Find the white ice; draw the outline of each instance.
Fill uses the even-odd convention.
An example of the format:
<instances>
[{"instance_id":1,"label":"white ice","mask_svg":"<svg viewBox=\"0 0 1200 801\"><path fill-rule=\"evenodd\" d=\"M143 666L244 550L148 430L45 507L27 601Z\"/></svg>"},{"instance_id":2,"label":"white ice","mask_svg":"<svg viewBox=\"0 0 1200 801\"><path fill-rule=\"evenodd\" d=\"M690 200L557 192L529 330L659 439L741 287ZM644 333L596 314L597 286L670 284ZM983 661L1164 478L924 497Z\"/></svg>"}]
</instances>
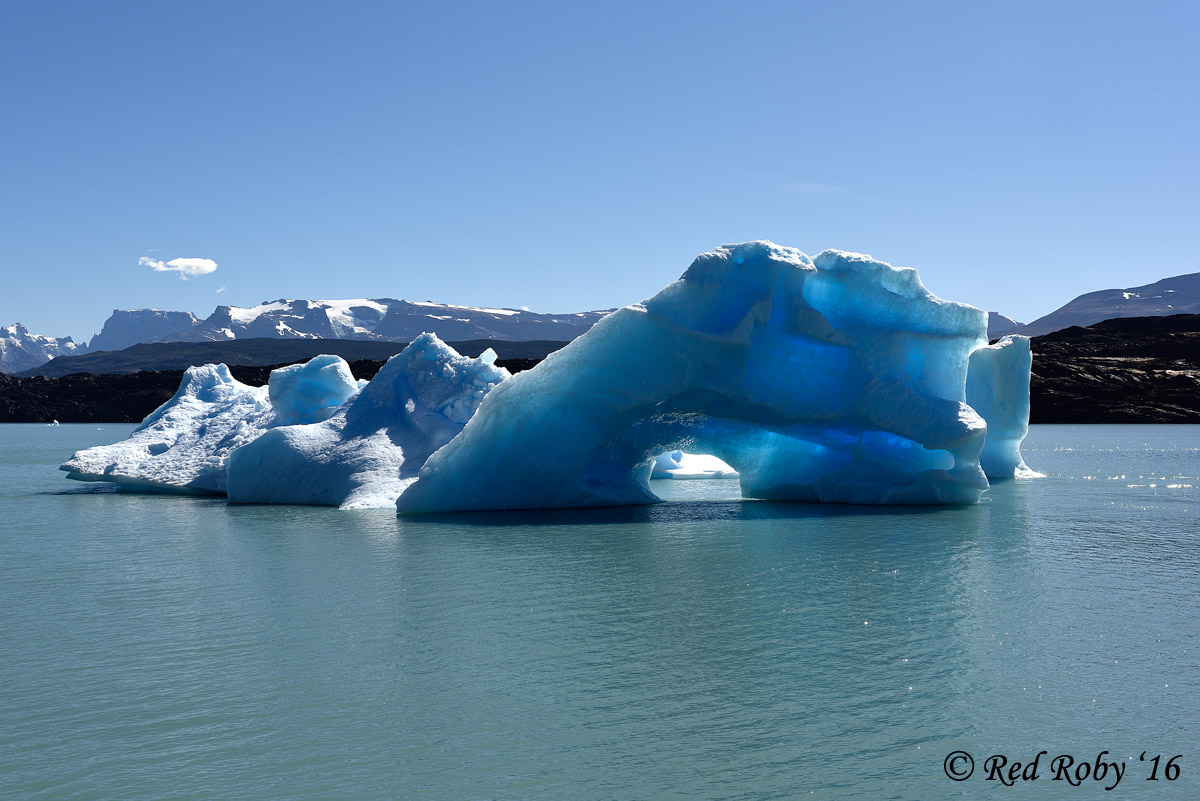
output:
<instances>
[{"instance_id":1,"label":"white ice","mask_svg":"<svg viewBox=\"0 0 1200 801\"><path fill-rule=\"evenodd\" d=\"M968 403L985 419L987 426L987 438L980 456L980 463L986 475L991 479L1040 476L1027 467L1020 452L1020 447L1027 433L1030 408L1029 397L1032 359L1029 337L1009 335L992 345L980 347L971 354L967 376L966 397Z\"/></svg>"},{"instance_id":2,"label":"white ice","mask_svg":"<svg viewBox=\"0 0 1200 801\"><path fill-rule=\"evenodd\" d=\"M729 465L714 456L703 454L685 453L679 449L659 456L655 459L650 479L735 479L739 477L738 473Z\"/></svg>"},{"instance_id":3,"label":"white ice","mask_svg":"<svg viewBox=\"0 0 1200 801\"><path fill-rule=\"evenodd\" d=\"M81 450L59 468L76 480L113 482L133 488L218 494L226 492L226 464L231 453L276 425L301 422L314 422L328 418L343 402L357 392L358 386L344 360L336 356L319 356L304 364L273 370L267 387L252 387L235 380L224 364L189 367L174 397L150 414L124 442Z\"/></svg>"},{"instance_id":4,"label":"white ice","mask_svg":"<svg viewBox=\"0 0 1200 801\"><path fill-rule=\"evenodd\" d=\"M428 456L458 434L489 391L509 375L505 369L494 366L495 353L489 349L477 359L463 357L432 334L422 334L398 355L391 358L355 399L323 423L277 427L234 452L229 461L227 493L231 502L332 505L347 509L393 507L402 490L416 479L417 472Z\"/></svg>"}]
</instances>

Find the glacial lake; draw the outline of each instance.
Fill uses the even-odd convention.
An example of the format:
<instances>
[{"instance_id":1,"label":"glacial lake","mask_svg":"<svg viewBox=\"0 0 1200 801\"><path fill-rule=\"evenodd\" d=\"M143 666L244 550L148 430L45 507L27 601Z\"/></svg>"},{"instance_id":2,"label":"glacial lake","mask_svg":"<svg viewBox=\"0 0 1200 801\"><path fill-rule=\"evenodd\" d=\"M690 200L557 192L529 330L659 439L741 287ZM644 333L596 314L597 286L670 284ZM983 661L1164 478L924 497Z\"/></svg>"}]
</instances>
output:
<instances>
[{"instance_id":1,"label":"glacial lake","mask_svg":"<svg viewBox=\"0 0 1200 801\"><path fill-rule=\"evenodd\" d=\"M133 426L0 426L0 799L515 799L685 799L1200 798L1200 426L1035 426L1025 444L1026 461L1047 477L995 484L978 506L946 508L866 508L738 501L736 482L653 482L668 502L653 507L412 519L316 508L227 506L221 499L118 493L103 485L71 482L55 468L77 449L123 439ZM1075 786L1053 778L1052 757L1094 762L1101 751L1126 768L1114 792L1115 769ZM984 777L987 756L1026 763L1043 751L1036 780L1005 787ZM946 757L957 750L973 756L976 773L961 783L946 777Z\"/></svg>"}]
</instances>

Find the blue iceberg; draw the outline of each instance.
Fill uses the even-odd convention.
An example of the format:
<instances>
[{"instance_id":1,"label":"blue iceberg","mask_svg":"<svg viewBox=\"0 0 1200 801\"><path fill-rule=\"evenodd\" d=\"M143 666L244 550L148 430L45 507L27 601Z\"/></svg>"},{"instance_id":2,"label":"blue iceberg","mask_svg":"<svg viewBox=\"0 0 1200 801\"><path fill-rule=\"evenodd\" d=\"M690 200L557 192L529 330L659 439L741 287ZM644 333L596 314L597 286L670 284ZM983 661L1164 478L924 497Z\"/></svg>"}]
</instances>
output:
<instances>
[{"instance_id":1,"label":"blue iceberg","mask_svg":"<svg viewBox=\"0 0 1200 801\"><path fill-rule=\"evenodd\" d=\"M511 377L489 350L476 359L461 356L431 333L419 336L367 383L355 381L343 359L330 355L272 372L268 387L250 387L235 381L223 364L189 369L177 393L122 443L80 451L62 467L73 479L113 481L134 487L222 493L235 503L321 504L350 508L395 508L404 513L622 505L656 502L650 478L736 478L746 498L868 504L958 504L975 502L993 479L1032 475L1019 453L1029 423L1029 339L1013 335L989 346L985 311L938 298L923 286L915 270L895 267L867 256L831 250L813 256L765 241L720 247L697 258L681 278L645 302L617 310L533 369Z\"/></svg>"},{"instance_id":2,"label":"blue iceberg","mask_svg":"<svg viewBox=\"0 0 1200 801\"><path fill-rule=\"evenodd\" d=\"M987 436L980 458L981 466L989 478L1033 477L1041 475L1027 467L1020 452L1020 446L1028 432L1032 356L1029 337L1008 335L991 345L981 347L972 352L968 368L966 393L967 401L987 422Z\"/></svg>"},{"instance_id":3,"label":"blue iceberg","mask_svg":"<svg viewBox=\"0 0 1200 801\"><path fill-rule=\"evenodd\" d=\"M967 376L972 353L986 345L986 311L935 297L922 284L915 270L895 267L863 255L830 250L811 258L797 250L759 241L722 247L698 257L682 278L643 303L621 308L534 368L498 385L459 435L430 457L396 503L402 513L620 505L656 502L648 481L658 456L676 450L712 454L737 470L745 498L876 504L972 503L990 486L979 461L987 438L987 418L966 402ZM1004 421L1006 441L1020 443L1009 420L1014 408L993 404L984 411ZM980 369L999 377L999 362L980 359ZM1019 373L1022 362L1005 363Z\"/></svg>"}]
</instances>

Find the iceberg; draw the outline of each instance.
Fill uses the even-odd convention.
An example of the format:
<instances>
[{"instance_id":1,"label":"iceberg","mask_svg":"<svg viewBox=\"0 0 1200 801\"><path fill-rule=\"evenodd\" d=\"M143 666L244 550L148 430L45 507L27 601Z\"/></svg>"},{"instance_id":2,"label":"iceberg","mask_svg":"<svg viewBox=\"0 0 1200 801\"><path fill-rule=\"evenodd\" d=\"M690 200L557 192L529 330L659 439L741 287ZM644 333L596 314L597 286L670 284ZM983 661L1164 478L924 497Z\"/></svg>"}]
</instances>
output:
<instances>
[{"instance_id":1,"label":"iceberg","mask_svg":"<svg viewBox=\"0 0 1200 801\"><path fill-rule=\"evenodd\" d=\"M972 503L989 487L980 459L988 432L985 418L966 401L970 355L986 343L987 312L936 297L925 288L914 269L898 268L864 255L828 250L812 258L797 250L761 241L721 247L698 257L681 278L645 302L617 310L536 367L495 386L460 433L428 459L396 503L401 513L600 506L656 502L648 482L658 455L676 450L712 454L739 472L742 494L748 498L874 504ZM1019 380L1002 387L1001 376L1020 374L1021 360L1000 356L994 365L981 356L978 369L989 373L998 392L1019 391ZM998 421L1020 418L1018 407L988 408ZM1017 429L1000 422L1007 443L992 450L1009 454Z\"/></svg>"},{"instance_id":2,"label":"iceberg","mask_svg":"<svg viewBox=\"0 0 1200 801\"><path fill-rule=\"evenodd\" d=\"M971 354L967 375L966 402L981 415L987 424L987 436L980 458L981 467L989 479L1040 476L1025 464L1019 448L1028 432L1030 385L1032 358L1029 337L1009 334L994 344L980 347Z\"/></svg>"},{"instance_id":3,"label":"iceberg","mask_svg":"<svg viewBox=\"0 0 1200 801\"><path fill-rule=\"evenodd\" d=\"M477 359L462 356L431 333L421 335L391 359L352 401L320 423L275 427L233 452L229 460L227 492L230 502L327 505L345 509L394 508L398 496L414 480L428 456L458 435L488 393L510 374L494 364L496 353L489 348ZM289 383L281 398L316 397L316 393L301 393Z\"/></svg>"},{"instance_id":4,"label":"iceberg","mask_svg":"<svg viewBox=\"0 0 1200 801\"><path fill-rule=\"evenodd\" d=\"M60 467L74 480L114 482L132 488L214 494L226 492L228 458L236 449L258 438L263 432L282 424L328 419L359 387L345 361L338 356L318 356L306 363L273 370L267 387L252 387L235 380L224 363L188 368L174 397L151 413L125 442L81 450Z\"/></svg>"},{"instance_id":5,"label":"iceberg","mask_svg":"<svg viewBox=\"0 0 1200 801\"><path fill-rule=\"evenodd\" d=\"M1031 354L1027 337L1009 336L989 346L985 311L934 296L912 268L898 268L864 255L828 249L814 257L764 241L724 246L698 257L680 279L644 302L617 310L533 369L511 376L489 348L477 359L463 357L432 334L421 334L368 383L355 381L344 359L329 355L273 371L265 388L236 382L224 364L190 368L173 398L151 414L126 442L79 451L63 466L70 478L150 489L226 494L231 502L330 505L345 509L394 508L403 513L601 506L657 502L650 478L736 478L746 498L865 504L959 504L976 502L993 479L1032 475L1019 451L1028 427Z\"/></svg>"}]
</instances>

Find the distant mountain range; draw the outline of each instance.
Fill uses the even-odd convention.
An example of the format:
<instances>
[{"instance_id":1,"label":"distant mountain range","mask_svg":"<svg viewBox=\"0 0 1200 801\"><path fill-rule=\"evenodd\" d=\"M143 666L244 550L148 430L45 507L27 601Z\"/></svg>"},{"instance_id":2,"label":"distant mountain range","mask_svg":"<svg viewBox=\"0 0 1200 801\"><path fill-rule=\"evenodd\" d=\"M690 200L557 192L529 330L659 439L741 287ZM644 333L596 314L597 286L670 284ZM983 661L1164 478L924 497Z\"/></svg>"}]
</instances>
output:
<instances>
[{"instance_id":1,"label":"distant mountain range","mask_svg":"<svg viewBox=\"0 0 1200 801\"><path fill-rule=\"evenodd\" d=\"M1027 324L1022 324L994 312L989 312L988 335L991 340L1010 334L1037 337L1074 326L1087 327L1107 320L1137 317L1156 317L1200 313L1200 272L1166 278L1150 284L1122 289L1108 289L1082 294L1056 310Z\"/></svg>"},{"instance_id":2,"label":"distant mountain range","mask_svg":"<svg viewBox=\"0 0 1200 801\"><path fill-rule=\"evenodd\" d=\"M488 340L515 341L571 341L612 310L559 314L548 314L512 309L482 308L384 298L345 300L275 300L252 307L220 306L203 321L189 312L148 309L116 310L87 345L60 338L32 335L20 324L0 329L0 373L20 373L58 357L123 349L139 343L225 341L255 338L407 342L423 332L433 332L445 341ZM1079 296L1057 310L1026 325L992 311L988 316L988 335L992 340L1010 333L1037 336L1073 326L1087 326L1107 319L1200 312L1200 272L1168 278L1144 286L1098 291Z\"/></svg>"},{"instance_id":3,"label":"distant mountain range","mask_svg":"<svg viewBox=\"0 0 1200 801\"><path fill-rule=\"evenodd\" d=\"M570 341L586 331L611 310L564 314L546 314L520 310L470 307L384 298L372 299L311 301L282 299L247 308L220 306L207 318L188 329L158 337L151 341L216 341L247 338L341 339L381 341L409 341L424 332L433 332L445 341L474 339Z\"/></svg>"},{"instance_id":4,"label":"distant mountain range","mask_svg":"<svg viewBox=\"0 0 1200 801\"><path fill-rule=\"evenodd\" d=\"M155 309L137 309L133 310L115 310L104 324L100 333L93 336L86 350L90 352L103 351L119 351L136 344L155 341L172 335L190 331L202 323L192 312L167 311Z\"/></svg>"},{"instance_id":5,"label":"distant mountain range","mask_svg":"<svg viewBox=\"0 0 1200 801\"><path fill-rule=\"evenodd\" d=\"M306 361L320 354L338 355L350 362L369 360L383 362L403 349L409 343L337 339L250 338L224 341L140 343L120 351L101 351L80 355L64 356L16 374L21 377L59 377L81 373L104 375L128 374L143 371L171 371L208 363L224 363L231 366L258 366L288 364ZM490 346L501 360L528 359L540 360L550 353L564 346L568 342L543 340L501 341L490 338L449 342L460 354L476 357Z\"/></svg>"},{"instance_id":6,"label":"distant mountain range","mask_svg":"<svg viewBox=\"0 0 1200 801\"><path fill-rule=\"evenodd\" d=\"M0 328L0 373L12 373L38 366L61 355L68 355L87 349L82 348L69 337L55 338L30 334L24 325L18 324Z\"/></svg>"},{"instance_id":7,"label":"distant mountain range","mask_svg":"<svg viewBox=\"0 0 1200 801\"><path fill-rule=\"evenodd\" d=\"M583 333L611 310L561 314L547 314L520 310L472 307L384 298L345 300L279 300L266 302L253 307L220 306L203 321L189 312L150 309L115 310L88 345L75 343L69 338L54 339L30 334L21 324L0 329L0 373L17 373L37 367L58 356L123 350L137 344L157 342L195 342L264 339L340 340L405 343L424 332L433 332L445 341L489 340L510 341L570 341Z\"/></svg>"},{"instance_id":8,"label":"distant mountain range","mask_svg":"<svg viewBox=\"0 0 1200 801\"><path fill-rule=\"evenodd\" d=\"M1011 332L1033 337L1061 330L1071 326L1089 326L1102 321L1118 318L1160 316L1200 312L1200 272L1162 279L1147 285L1123 289L1111 289L1092 292L1079 296L1057 310Z\"/></svg>"}]
</instances>

